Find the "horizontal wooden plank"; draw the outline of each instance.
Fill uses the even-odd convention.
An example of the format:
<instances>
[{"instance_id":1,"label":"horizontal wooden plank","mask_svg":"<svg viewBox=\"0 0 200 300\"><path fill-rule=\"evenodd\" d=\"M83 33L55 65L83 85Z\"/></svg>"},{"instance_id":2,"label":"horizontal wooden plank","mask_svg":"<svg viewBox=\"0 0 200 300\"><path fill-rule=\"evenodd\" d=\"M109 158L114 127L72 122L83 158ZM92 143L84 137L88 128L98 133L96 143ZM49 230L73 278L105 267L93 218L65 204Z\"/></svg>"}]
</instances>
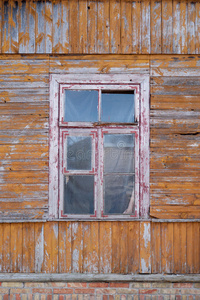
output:
<instances>
[{"instance_id":1,"label":"horizontal wooden plank","mask_svg":"<svg viewBox=\"0 0 200 300\"><path fill-rule=\"evenodd\" d=\"M48 160L32 160L22 160L24 159L18 160L7 160L3 159L5 160L0 160L0 171L23 171L32 170L30 171L36 170L43 171L48 170Z\"/></svg>"},{"instance_id":2,"label":"horizontal wooden plank","mask_svg":"<svg viewBox=\"0 0 200 300\"><path fill-rule=\"evenodd\" d=\"M177 194L175 193L181 194L179 193L185 194L196 193L200 193L200 181L198 182L178 182L174 181L168 182L161 182L157 181L159 182L152 182L150 185L150 193L155 193L161 192L166 193L170 192L169 193Z\"/></svg>"},{"instance_id":3,"label":"horizontal wooden plank","mask_svg":"<svg viewBox=\"0 0 200 300\"><path fill-rule=\"evenodd\" d=\"M182 155L189 156L198 156L198 155L200 148L200 144L192 142L188 143L186 141L186 145L184 147L184 143L177 143L176 145L174 141L174 145L168 145L171 143L165 143L158 141L158 144L160 144L160 147L155 148L155 146L154 144L154 148L151 149L152 158L157 155L164 154L167 156L169 155L170 156L174 155L175 157L179 155L184 156Z\"/></svg>"},{"instance_id":4,"label":"horizontal wooden plank","mask_svg":"<svg viewBox=\"0 0 200 300\"><path fill-rule=\"evenodd\" d=\"M0 115L21 115L25 114L27 116L31 114L47 115L49 108L48 102L41 101L43 102L39 103L41 102L27 102L29 103L20 102L14 103L16 102L9 102L5 103L5 100L4 103L0 103Z\"/></svg>"},{"instance_id":5,"label":"horizontal wooden plank","mask_svg":"<svg viewBox=\"0 0 200 300\"><path fill-rule=\"evenodd\" d=\"M48 144L40 144L40 146L33 144L34 145L29 144L21 145L23 144L19 144L5 145L5 144L0 147L0 160L4 159L8 160L8 159L12 160L23 159L43 159L47 158L48 160Z\"/></svg>"},{"instance_id":6,"label":"horizontal wooden plank","mask_svg":"<svg viewBox=\"0 0 200 300\"><path fill-rule=\"evenodd\" d=\"M188 140L193 140L194 142L200 138L200 129L198 128L188 128L185 125L183 129L181 126L178 128L174 126L173 125L170 129L170 130L167 128L150 128L150 134L152 139L169 140L167 139L174 140L183 140L181 141Z\"/></svg>"},{"instance_id":7,"label":"horizontal wooden plank","mask_svg":"<svg viewBox=\"0 0 200 300\"><path fill-rule=\"evenodd\" d=\"M86 69L88 73L121 73L121 72L125 73L129 73L133 72L138 73L149 73L149 60L135 60L132 58L133 59L129 61L127 60L116 60L118 59L111 60L107 60L105 61L102 59L94 61L95 60L75 60L77 61L62 60L50 59L50 73L85 73Z\"/></svg>"},{"instance_id":8,"label":"horizontal wooden plank","mask_svg":"<svg viewBox=\"0 0 200 300\"><path fill-rule=\"evenodd\" d=\"M46 219L48 216L48 211L47 209L43 209L43 211L40 207L40 209L25 209L19 210L21 209L5 210L1 210L0 213L0 218L3 220L9 219L18 220L29 219L27 220L36 219Z\"/></svg>"},{"instance_id":9,"label":"horizontal wooden plank","mask_svg":"<svg viewBox=\"0 0 200 300\"><path fill-rule=\"evenodd\" d=\"M40 115L40 112L36 113L38 114L32 115L28 115L28 117L25 115L2 115L0 119L0 126L1 130L10 130L15 129L19 130L30 129L44 129L48 128L49 124L48 123L48 114L46 113L44 113Z\"/></svg>"},{"instance_id":10,"label":"horizontal wooden plank","mask_svg":"<svg viewBox=\"0 0 200 300\"><path fill-rule=\"evenodd\" d=\"M159 109L160 110L170 110L168 109L179 111L177 110L191 111L195 111L200 110L200 105L199 96L194 96L186 95L188 96L182 95L156 95L151 95L151 109L155 110Z\"/></svg>"},{"instance_id":11,"label":"horizontal wooden plank","mask_svg":"<svg viewBox=\"0 0 200 300\"><path fill-rule=\"evenodd\" d=\"M188 206L174 205L171 205L167 206L151 206L150 209L150 216L156 218L174 219L178 218L179 219L200 218L200 206Z\"/></svg>"},{"instance_id":12,"label":"horizontal wooden plank","mask_svg":"<svg viewBox=\"0 0 200 300\"><path fill-rule=\"evenodd\" d=\"M17 199L17 198L13 201L10 199L8 200L0 198L0 209L3 210L13 210L22 209L20 210L27 209L41 209L48 208L48 199L44 200L41 194L41 197L36 199L35 198L29 199Z\"/></svg>"},{"instance_id":13,"label":"horizontal wooden plank","mask_svg":"<svg viewBox=\"0 0 200 300\"><path fill-rule=\"evenodd\" d=\"M187 206L200 206L200 193L195 193L191 192L190 194L180 192L178 193L173 193L172 191L168 191L166 194L166 191L161 192L161 191L155 192L157 191L153 191L151 192L150 201L150 205L153 206L158 206L175 205L180 206L178 205Z\"/></svg>"},{"instance_id":14,"label":"horizontal wooden plank","mask_svg":"<svg viewBox=\"0 0 200 300\"><path fill-rule=\"evenodd\" d=\"M48 197L48 185L46 184L19 184L9 183L7 184L0 184L0 198L16 198L18 197L22 199L30 198L36 198L36 199Z\"/></svg>"},{"instance_id":15,"label":"horizontal wooden plank","mask_svg":"<svg viewBox=\"0 0 200 300\"><path fill-rule=\"evenodd\" d=\"M42 102L45 102L44 103L48 101L49 97L48 89L41 89L39 90L29 89L24 92L23 90L15 89L11 89L13 90L7 89L9 90L0 90L0 104L9 102L12 103L26 103L26 104L30 102L31 103L37 103L42 105Z\"/></svg>"},{"instance_id":16,"label":"horizontal wooden plank","mask_svg":"<svg viewBox=\"0 0 200 300\"><path fill-rule=\"evenodd\" d=\"M151 67L152 71L154 68L164 68L168 69L175 68L182 68L180 69L187 68L193 68L200 67L200 57L197 55L158 55L156 56L151 56Z\"/></svg>"},{"instance_id":17,"label":"horizontal wooden plank","mask_svg":"<svg viewBox=\"0 0 200 300\"><path fill-rule=\"evenodd\" d=\"M13 69L13 72L10 74L0 74L0 86L6 82L6 83L10 83L11 86L16 83L16 82L20 84L23 83L28 83L32 84L32 83L36 82L40 83L41 82L48 84L49 80L48 72L46 73L41 73L39 72L35 74L29 73L31 74L22 73L24 74L15 74ZM1 65L1 60L0 63Z\"/></svg>"},{"instance_id":18,"label":"horizontal wooden plank","mask_svg":"<svg viewBox=\"0 0 200 300\"><path fill-rule=\"evenodd\" d=\"M193 170L170 170L167 169L163 170L151 170L150 173L150 181L151 183L156 182L169 182L167 181L173 182L177 181L178 182L186 182L184 181L191 182L199 182L200 180L200 171L199 169Z\"/></svg>"},{"instance_id":19,"label":"horizontal wooden plank","mask_svg":"<svg viewBox=\"0 0 200 300\"><path fill-rule=\"evenodd\" d=\"M151 76L172 76L170 77L177 76L184 76L182 77L189 76L199 76L200 69L199 65L198 67L162 67L152 67L150 72Z\"/></svg>"},{"instance_id":20,"label":"horizontal wooden plank","mask_svg":"<svg viewBox=\"0 0 200 300\"><path fill-rule=\"evenodd\" d=\"M186 86L182 85L178 86L170 85L172 86L167 85L165 86L160 85L156 86L152 86L151 89L151 94L160 95L200 95L200 86L196 85L192 86Z\"/></svg>"},{"instance_id":21,"label":"horizontal wooden plank","mask_svg":"<svg viewBox=\"0 0 200 300\"><path fill-rule=\"evenodd\" d=\"M0 74L37 74L48 74L49 66L49 61L47 56L45 56L45 59L38 59L35 55L34 59L26 59L23 55L23 60L21 55L18 60L16 56L12 56L7 59L5 59L7 58L2 56L0 59Z\"/></svg>"},{"instance_id":22,"label":"horizontal wooden plank","mask_svg":"<svg viewBox=\"0 0 200 300\"><path fill-rule=\"evenodd\" d=\"M162 76L158 77L151 77L150 83L151 81L151 86L155 85L168 86L184 86L191 87L191 88L199 85L200 83L200 76L196 77L189 76L185 77L173 76L165 77Z\"/></svg>"},{"instance_id":23,"label":"horizontal wooden plank","mask_svg":"<svg viewBox=\"0 0 200 300\"><path fill-rule=\"evenodd\" d=\"M44 88L36 89L38 88L18 89L19 88L11 89L9 86L9 89L0 89L0 105L1 103L14 102L20 102L20 103L37 101L41 102L46 101L49 99L49 90L48 88Z\"/></svg>"},{"instance_id":24,"label":"horizontal wooden plank","mask_svg":"<svg viewBox=\"0 0 200 300\"><path fill-rule=\"evenodd\" d=\"M184 170L191 170L191 169L195 170L199 168L200 166L200 157L198 156L191 157L189 156L168 156L164 155L159 156L157 155L154 157L151 156L150 165L150 169L159 169Z\"/></svg>"},{"instance_id":25,"label":"horizontal wooden plank","mask_svg":"<svg viewBox=\"0 0 200 300\"><path fill-rule=\"evenodd\" d=\"M46 171L40 171L30 170L28 171L11 171L13 172L8 171L0 172L0 184L14 183L23 184L41 184L48 183L48 172Z\"/></svg>"},{"instance_id":26,"label":"horizontal wooden plank","mask_svg":"<svg viewBox=\"0 0 200 300\"><path fill-rule=\"evenodd\" d=\"M28 144L34 145L35 144L47 144L48 142L48 131L43 129L37 130L23 129L25 130L8 130L10 131L4 130L0 130L0 145L8 145L19 144L23 145Z\"/></svg>"}]
</instances>

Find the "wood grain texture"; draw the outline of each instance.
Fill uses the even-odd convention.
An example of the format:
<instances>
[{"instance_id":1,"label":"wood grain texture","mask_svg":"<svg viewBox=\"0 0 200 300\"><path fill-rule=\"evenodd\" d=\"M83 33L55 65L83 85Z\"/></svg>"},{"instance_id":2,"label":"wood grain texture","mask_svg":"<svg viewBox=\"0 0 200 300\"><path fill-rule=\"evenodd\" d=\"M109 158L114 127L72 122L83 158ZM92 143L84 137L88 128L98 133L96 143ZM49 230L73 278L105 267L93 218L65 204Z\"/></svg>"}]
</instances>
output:
<instances>
[{"instance_id":1,"label":"wood grain texture","mask_svg":"<svg viewBox=\"0 0 200 300\"><path fill-rule=\"evenodd\" d=\"M171 223L161 222L118 222L62 222L4 224L0 224L0 250L1 272L38 273L42 272L47 274L64 273L106 274L110 273L117 274L137 274L141 273L164 274L199 274L200 266L199 249L200 245L199 232L200 228L198 222L175 222ZM101 238L106 236L106 240Z\"/></svg>"},{"instance_id":2,"label":"wood grain texture","mask_svg":"<svg viewBox=\"0 0 200 300\"><path fill-rule=\"evenodd\" d=\"M123 0L119 1L107 0L91 1L82 0L80 1L76 0L38 1L30 1L26 2L19 0L17 1L12 0L8 1L1 1L1 12L2 19L0 23L1 40L0 53L80 53L111 53L115 54L120 53L153 54L157 53L186 54L199 54L200 37L199 32L200 17L198 1L187 0L176 1L178 0L151 0L147 1Z\"/></svg>"}]
</instances>

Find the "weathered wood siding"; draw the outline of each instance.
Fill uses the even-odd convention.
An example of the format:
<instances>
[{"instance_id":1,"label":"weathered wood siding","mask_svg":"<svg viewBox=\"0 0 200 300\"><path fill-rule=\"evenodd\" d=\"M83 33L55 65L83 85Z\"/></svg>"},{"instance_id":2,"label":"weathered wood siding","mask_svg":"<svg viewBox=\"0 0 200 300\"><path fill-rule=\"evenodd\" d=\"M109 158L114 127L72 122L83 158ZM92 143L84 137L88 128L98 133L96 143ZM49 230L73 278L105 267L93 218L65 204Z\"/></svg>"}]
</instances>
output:
<instances>
[{"instance_id":1,"label":"weathered wood siding","mask_svg":"<svg viewBox=\"0 0 200 300\"><path fill-rule=\"evenodd\" d=\"M0 145L0 219L22 219L47 218L48 208L48 121L49 99L49 73L78 73L87 71L93 73L113 73L117 72L132 73L151 73L151 105L150 120L151 124L150 147L151 162L150 169L151 200L150 215L159 218L200 218L200 195L199 174L200 158L199 154L200 146L200 100L200 58L196 56L84 56L58 57L52 56L22 56L18 55L8 56L1 55L0 60Z\"/></svg>"},{"instance_id":2,"label":"weathered wood siding","mask_svg":"<svg viewBox=\"0 0 200 300\"><path fill-rule=\"evenodd\" d=\"M150 154L151 158L150 171L150 216L154 218L177 219L200 218L200 120L200 26L200 3L196 1L177 1L173 0L153 1L103 0L101 1L64 0L60 1L0 1L0 189L0 220L19 222L0 224L0 272L95 273L200 273L200 222L179 222L175 223L143 221L125 222L52 222L20 223L21 219L48 219L48 198L49 74L54 73L126 73L149 74L151 80L150 87Z\"/></svg>"},{"instance_id":3,"label":"weathered wood siding","mask_svg":"<svg viewBox=\"0 0 200 300\"><path fill-rule=\"evenodd\" d=\"M167 274L174 273L180 274L199 273L200 269L200 223L161 223L139 222L49 222L45 223L30 223L8 224L0 224L0 272L43 273L119 273L123 274L138 273L163 273Z\"/></svg>"},{"instance_id":4,"label":"weathered wood siding","mask_svg":"<svg viewBox=\"0 0 200 300\"><path fill-rule=\"evenodd\" d=\"M200 62L199 57L190 56L184 57L156 57L151 59L151 140L150 144L151 154L151 163L150 167L151 173L151 177L150 181L151 185L151 200L150 215L154 217L167 218L200 218L200 123Z\"/></svg>"},{"instance_id":5,"label":"weathered wood siding","mask_svg":"<svg viewBox=\"0 0 200 300\"><path fill-rule=\"evenodd\" d=\"M168 54L200 54L200 3L196 0L143 0L139 1L127 0L87 0L69 0L35 1L31 0L23 1L2 0L0 3L0 53L62 53L66 54L83 53L89 53L98 54L102 53L123 54Z\"/></svg>"}]
</instances>

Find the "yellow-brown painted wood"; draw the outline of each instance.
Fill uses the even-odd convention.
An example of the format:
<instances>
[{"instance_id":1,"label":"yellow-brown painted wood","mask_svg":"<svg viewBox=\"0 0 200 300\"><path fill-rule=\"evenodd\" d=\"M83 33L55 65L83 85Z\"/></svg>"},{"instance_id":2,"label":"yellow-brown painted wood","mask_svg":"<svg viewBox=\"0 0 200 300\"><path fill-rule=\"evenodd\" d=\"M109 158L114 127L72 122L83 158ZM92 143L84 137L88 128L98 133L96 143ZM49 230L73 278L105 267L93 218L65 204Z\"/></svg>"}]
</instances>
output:
<instances>
[{"instance_id":1,"label":"yellow-brown painted wood","mask_svg":"<svg viewBox=\"0 0 200 300\"><path fill-rule=\"evenodd\" d=\"M1 1L1 14L2 18L0 24L1 39L0 52L5 53L85 53L118 53L125 54L130 52L143 54L148 53L154 54L161 53L198 54L200 41L199 29L199 5L198 1L174 0L145 1L122 0L118 2L111 0L87 1L85 0L61 0L45 2L32 0L27 2L10 0L12 1Z\"/></svg>"},{"instance_id":2,"label":"yellow-brown painted wood","mask_svg":"<svg viewBox=\"0 0 200 300\"><path fill-rule=\"evenodd\" d=\"M0 257L2 272L18 272L28 273L32 272L59 273L107 273L124 274L145 273L186 274L199 273L200 269L199 249L200 245L199 232L200 227L198 222L157 223L147 222L112 222L112 227L110 222L61 222L4 224L0 224ZM106 237L106 241L101 239L102 236ZM116 238L120 233L120 239ZM118 255L116 250L118 246ZM118 257L118 264L116 257Z\"/></svg>"}]
</instances>

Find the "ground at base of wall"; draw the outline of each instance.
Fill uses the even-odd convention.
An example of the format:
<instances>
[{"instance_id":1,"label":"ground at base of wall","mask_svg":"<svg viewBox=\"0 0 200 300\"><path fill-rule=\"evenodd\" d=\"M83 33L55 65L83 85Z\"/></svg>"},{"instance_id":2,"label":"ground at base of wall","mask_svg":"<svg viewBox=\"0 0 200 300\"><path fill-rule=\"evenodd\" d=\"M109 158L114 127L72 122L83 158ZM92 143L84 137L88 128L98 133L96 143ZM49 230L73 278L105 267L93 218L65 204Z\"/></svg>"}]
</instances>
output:
<instances>
[{"instance_id":1,"label":"ground at base of wall","mask_svg":"<svg viewBox=\"0 0 200 300\"><path fill-rule=\"evenodd\" d=\"M74 300L110 300L114 299L119 300L124 299L131 300L168 300L166 299L175 300L200 300L200 283L186 283L152 282L107 282L73 282L8 282L0 282L0 300Z\"/></svg>"}]
</instances>

